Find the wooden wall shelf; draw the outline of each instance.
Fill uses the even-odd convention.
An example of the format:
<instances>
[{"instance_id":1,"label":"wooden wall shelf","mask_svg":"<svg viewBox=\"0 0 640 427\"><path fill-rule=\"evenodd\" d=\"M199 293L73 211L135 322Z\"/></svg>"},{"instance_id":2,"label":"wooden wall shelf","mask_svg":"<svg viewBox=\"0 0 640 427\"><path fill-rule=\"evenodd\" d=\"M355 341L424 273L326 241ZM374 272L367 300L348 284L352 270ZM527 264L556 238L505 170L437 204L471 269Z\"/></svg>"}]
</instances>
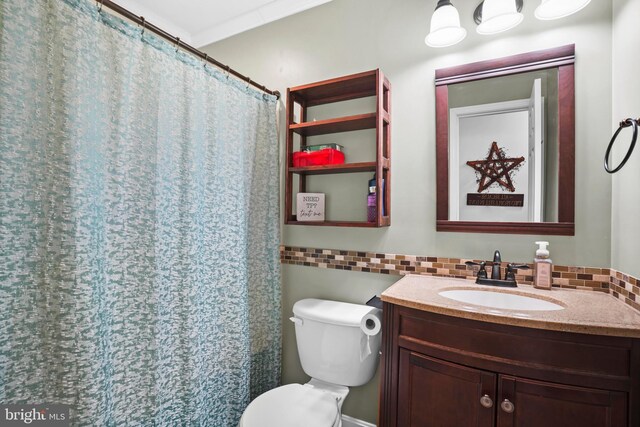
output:
<instances>
[{"instance_id":1,"label":"wooden wall shelf","mask_svg":"<svg viewBox=\"0 0 640 427\"><path fill-rule=\"evenodd\" d=\"M302 167L291 167L290 172L298 174L314 175L327 174L352 173L359 172L375 172L377 167L377 162L361 162L359 163L351 163L336 165L326 165Z\"/></svg>"},{"instance_id":2,"label":"wooden wall shelf","mask_svg":"<svg viewBox=\"0 0 640 427\"><path fill-rule=\"evenodd\" d=\"M315 222L295 221L295 220L288 223L290 225L303 225L324 226L347 227L361 227L374 228L379 226L373 222L361 221L331 221Z\"/></svg>"},{"instance_id":3,"label":"wooden wall shelf","mask_svg":"<svg viewBox=\"0 0 640 427\"><path fill-rule=\"evenodd\" d=\"M292 88L297 98L305 101L308 107L372 96L376 96L377 84L377 70L365 72L351 75Z\"/></svg>"},{"instance_id":4,"label":"wooden wall shelf","mask_svg":"<svg viewBox=\"0 0 640 427\"><path fill-rule=\"evenodd\" d=\"M335 226L340 227L381 227L390 225L391 197L391 108L391 86L388 80L379 69L304 85L287 89L287 116L285 202L285 223L291 225ZM345 174L360 172L376 172L377 208L376 221L346 221L330 218L323 222L311 222L297 221L293 209L293 178L295 174L298 178L298 188L300 192L306 192L306 177L312 175ZM360 130L375 129L375 161L333 165L293 167L294 134L300 137L300 150L307 146L307 137ZM375 113L367 113L316 121L307 121L307 109L315 106L356 99L365 97L376 97L376 109ZM294 122L294 109L297 104L300 108L300 123ZM365 196L362 203L366 203Z\"/></svg>"},{"instance_id":5,"label":"wooden wall shelf","mask_svg":"<svg viewBox=\"0 0 640 427\"><path fill-rule=\"evenodd\" d=\"M365 114L318 121L293 124L289 128L296 133L305 136L314 136L327 134L376 128L376 113Z\"/></svg>"}]
</instances>

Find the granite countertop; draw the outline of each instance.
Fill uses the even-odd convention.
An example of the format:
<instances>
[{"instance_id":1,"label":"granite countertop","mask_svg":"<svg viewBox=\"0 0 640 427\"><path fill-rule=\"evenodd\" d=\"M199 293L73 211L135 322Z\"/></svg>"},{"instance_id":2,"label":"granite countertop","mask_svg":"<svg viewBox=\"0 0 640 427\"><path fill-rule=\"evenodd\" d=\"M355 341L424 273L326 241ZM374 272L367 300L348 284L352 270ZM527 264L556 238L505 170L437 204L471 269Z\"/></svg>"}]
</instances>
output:
<instances>
[{"instance_id":1,"label":"granite countertop","mask_svg":"<svg viewBox=\"0 0 640 427\"><path fill-rule=\"evenodd\" d=\"M543 290L526 285L519 284L517 288L504 288L474 284L471 280L420 275L407 275L382 293L381 299L385 302L425 311L457 317L501 324L550 330L589 334L640 338L640 313L612 296L603 292L559 289ZM523 295L550 301L565 307L563 310L547 311L517 310L499 309L461 302L441 296L439 292L452 289L479 290Z\"/></svg>"}]
</instances>

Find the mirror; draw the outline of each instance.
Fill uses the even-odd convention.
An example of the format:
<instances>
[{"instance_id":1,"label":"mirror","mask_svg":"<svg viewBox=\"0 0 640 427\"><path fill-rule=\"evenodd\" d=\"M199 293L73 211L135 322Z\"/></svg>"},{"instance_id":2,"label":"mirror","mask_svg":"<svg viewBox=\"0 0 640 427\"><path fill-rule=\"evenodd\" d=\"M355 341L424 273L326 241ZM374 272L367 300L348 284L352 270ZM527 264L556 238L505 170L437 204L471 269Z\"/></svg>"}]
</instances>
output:
<instances>
[{"instance_id":1,"label":"mirror","mask_svg":"<svg viewBox=\"0 0 640 427\"><path fill-rule=\"evenodd\" d=\"M437 216L437 231L574 235L574 138L575 130L574 71L575 51L574 44L562 47L436 70Z\"/></svg>"}]
</instances>

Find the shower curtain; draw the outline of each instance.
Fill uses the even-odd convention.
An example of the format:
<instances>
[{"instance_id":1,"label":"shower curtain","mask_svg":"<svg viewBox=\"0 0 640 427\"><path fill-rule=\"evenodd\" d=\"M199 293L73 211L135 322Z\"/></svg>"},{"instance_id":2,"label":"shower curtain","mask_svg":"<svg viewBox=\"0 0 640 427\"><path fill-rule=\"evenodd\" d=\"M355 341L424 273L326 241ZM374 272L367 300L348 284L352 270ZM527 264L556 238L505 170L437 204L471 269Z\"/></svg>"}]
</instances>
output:
<instances>
[{"instance_id":1,"label":"shower curtain","mask_svg":"<svg viewBox=\"0 0 640 427\"><path fill-rule=\"evenodd\" d=\"M278 158L275 116L275 98L252 89L155 36L102 10L96 2L87 0L0 0L0 403L58 403L71 405L72 425L235 426L251 398L278 385L280 369L279 197Z\"/></svg>"}]
</instances>

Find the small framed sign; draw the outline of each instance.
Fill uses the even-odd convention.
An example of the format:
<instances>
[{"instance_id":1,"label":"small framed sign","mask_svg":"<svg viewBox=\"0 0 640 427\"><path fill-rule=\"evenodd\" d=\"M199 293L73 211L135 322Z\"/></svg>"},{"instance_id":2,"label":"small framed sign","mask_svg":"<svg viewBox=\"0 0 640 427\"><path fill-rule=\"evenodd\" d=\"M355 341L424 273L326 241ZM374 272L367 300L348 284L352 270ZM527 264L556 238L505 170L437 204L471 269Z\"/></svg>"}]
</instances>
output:
<instances>
[{"instance_id":1,"label":"small framed sign","mask_svg":"<svg viewBox=\"0 0 640 427\"><path fill-rule=\"evenodd\" d=\"M297 216L297 221L325 221L325 193L298 193L296 206Z\"/></svg>"},{"instance_id":2,"label":"small framed sign","mask_svg":"<svg viewBox=\"0 0 640 427\"><path fill-rule=\"evenodd\" d=\"M467 206L482 206L505 207L524 207L524 194L486 193L481 194L469 193L467 195Z\"/></svg>"}]
</instances>

